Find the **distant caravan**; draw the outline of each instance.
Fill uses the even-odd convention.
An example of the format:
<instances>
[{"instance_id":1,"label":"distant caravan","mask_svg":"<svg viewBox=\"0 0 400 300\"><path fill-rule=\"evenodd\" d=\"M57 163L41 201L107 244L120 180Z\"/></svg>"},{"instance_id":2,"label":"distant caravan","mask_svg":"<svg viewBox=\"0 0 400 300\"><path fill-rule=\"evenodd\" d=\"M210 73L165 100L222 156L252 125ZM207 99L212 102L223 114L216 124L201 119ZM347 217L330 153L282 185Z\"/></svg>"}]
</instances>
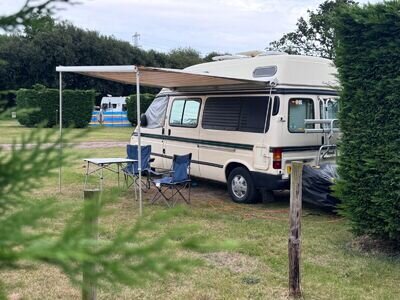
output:
<instances>
[{"instance_id":1,"label":"distant caravan","mask_svg":"<svg viewBox=\"0 0 400 300\"><path fill-rule=\"evenodd\" d=\"M100 107L96 107L92 113L92 118L89 126L98 126L100 125L108 127L130 127L131 125L128 119L127 114L126 97L103 97L101 101Z\"/></svg>"},{"instance_id":2,"label":"distant caravan","mask_svg":"<svg viewBox=\"0 0 400 300\"><path fill-rule=\"evenodd\" d=\"M162 89L146 112L142 117L142 144L152 145L152 156L155 160L152 165L157 168L170 168L173 155L192 153L191 175L220 182L226 183L232 200L239 203L251 203L260 199L260 191L264 191L264 198L272 199L274 190L288 189L292 161L300 161L312 165L335 159L336 155L338 96L335 86L337 82L335 76L336 70L330 60L321 58L281 54L270 55L219 57L218 61L191 66L181 72L212 75L228 78L236 78L249 83L229 86L183 87L171 89ZM136 130L131 139L132 144L138 143Z\"/></svg>"}]
</instances>

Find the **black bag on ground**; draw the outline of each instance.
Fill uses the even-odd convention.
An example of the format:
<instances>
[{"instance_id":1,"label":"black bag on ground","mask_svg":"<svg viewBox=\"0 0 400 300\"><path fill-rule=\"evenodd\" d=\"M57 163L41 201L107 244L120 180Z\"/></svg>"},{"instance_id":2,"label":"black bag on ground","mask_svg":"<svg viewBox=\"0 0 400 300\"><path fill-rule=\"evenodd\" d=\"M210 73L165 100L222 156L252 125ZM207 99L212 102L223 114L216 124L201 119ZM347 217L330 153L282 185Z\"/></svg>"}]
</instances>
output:
<instances>
[{"instance_id":1,"label":"black bag on ground","mask_svg":"<svg viewBox=\"0 0 400 300\"><path fill-rule=\"evenodd\" d=\"M310 166L306 165L303 168L302 190L303 196L303 201L327 210L334 210L339 202L339 200L331 195L333 190L331 188L335 181L338 177L336 164L323 164L318 168L314 168Z\"/></svg>"}]
</instances>

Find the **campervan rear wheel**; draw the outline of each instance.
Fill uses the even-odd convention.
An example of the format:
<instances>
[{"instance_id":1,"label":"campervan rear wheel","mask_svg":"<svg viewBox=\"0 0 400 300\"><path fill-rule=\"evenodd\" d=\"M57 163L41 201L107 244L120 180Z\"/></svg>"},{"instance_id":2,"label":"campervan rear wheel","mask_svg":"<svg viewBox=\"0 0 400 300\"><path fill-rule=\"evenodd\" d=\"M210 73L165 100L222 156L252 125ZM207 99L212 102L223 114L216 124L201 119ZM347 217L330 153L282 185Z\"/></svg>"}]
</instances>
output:
<instances>
[{"instance_id":1,"label":"campervan rear wheel","mask_svg":"<svg viewBox=\"0 0 400 300\"><path fill-rule=\"evenodd\" d=\"M228 190L231 197L234 202L241 203L253 203L256 201L257 193L253 180L249 172L246 168L242 167L237 167L231 171L228 177Z\"/></svg>"}]
</instances>

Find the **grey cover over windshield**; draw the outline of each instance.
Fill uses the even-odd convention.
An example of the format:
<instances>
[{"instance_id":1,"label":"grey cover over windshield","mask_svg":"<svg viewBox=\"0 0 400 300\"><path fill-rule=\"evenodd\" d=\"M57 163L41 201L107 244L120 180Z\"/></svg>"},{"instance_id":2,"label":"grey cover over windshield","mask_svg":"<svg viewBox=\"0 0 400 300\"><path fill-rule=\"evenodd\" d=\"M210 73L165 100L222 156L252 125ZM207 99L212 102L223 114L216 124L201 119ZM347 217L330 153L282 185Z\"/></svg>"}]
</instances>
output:
<instances>
[{"instance_id":1,"label":"grey cover over windshield","mask_svg":"<svg viewBox=\"0 0 400 300\"><path fill-rule=\"evenodd\" d=\"M168 102L168 96L163 96L155 98L145 113L147 120L147 124L146 128L151 128L149 129L158 128L164 126L164 121L166 113Z\"/></svg>"}]
</instances>

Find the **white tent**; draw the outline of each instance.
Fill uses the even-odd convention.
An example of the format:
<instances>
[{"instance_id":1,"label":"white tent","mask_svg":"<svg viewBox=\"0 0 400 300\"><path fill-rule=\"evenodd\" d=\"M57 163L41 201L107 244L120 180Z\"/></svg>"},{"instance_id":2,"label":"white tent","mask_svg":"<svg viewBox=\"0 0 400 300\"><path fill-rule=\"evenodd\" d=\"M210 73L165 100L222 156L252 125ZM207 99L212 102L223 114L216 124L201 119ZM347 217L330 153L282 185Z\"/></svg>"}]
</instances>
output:
<instances>
[{"instance_id":1,"label":"white tent","mask_svg":"<svg viewBox=\"0 0 400 300\"><path fill-rule=\"evenodd\" d=\"M113 81L132 85L136 85L137 97L137 119L138 147L141 148L140 99L140 85L172 89L177 88L215 87L222 86L247 86L249 85L266 86L267 82L257 79L252 80L211 75L204 73L198 73L187 70L179 70L159 68L143 67L138 67L130 64L126 66L60 66L55 69L59 74L59 103L60 107L59 111L60 137L62 140L62 76L64 72L76 73L84 75ZM139 149L138 154L139 188L139 196L140 214L141 216L143 207L142 202L141 177L141 152ZM62 169L60 163L59 178L59 190L61 193L62 179Z\"/></svg>"}]
</instances>

